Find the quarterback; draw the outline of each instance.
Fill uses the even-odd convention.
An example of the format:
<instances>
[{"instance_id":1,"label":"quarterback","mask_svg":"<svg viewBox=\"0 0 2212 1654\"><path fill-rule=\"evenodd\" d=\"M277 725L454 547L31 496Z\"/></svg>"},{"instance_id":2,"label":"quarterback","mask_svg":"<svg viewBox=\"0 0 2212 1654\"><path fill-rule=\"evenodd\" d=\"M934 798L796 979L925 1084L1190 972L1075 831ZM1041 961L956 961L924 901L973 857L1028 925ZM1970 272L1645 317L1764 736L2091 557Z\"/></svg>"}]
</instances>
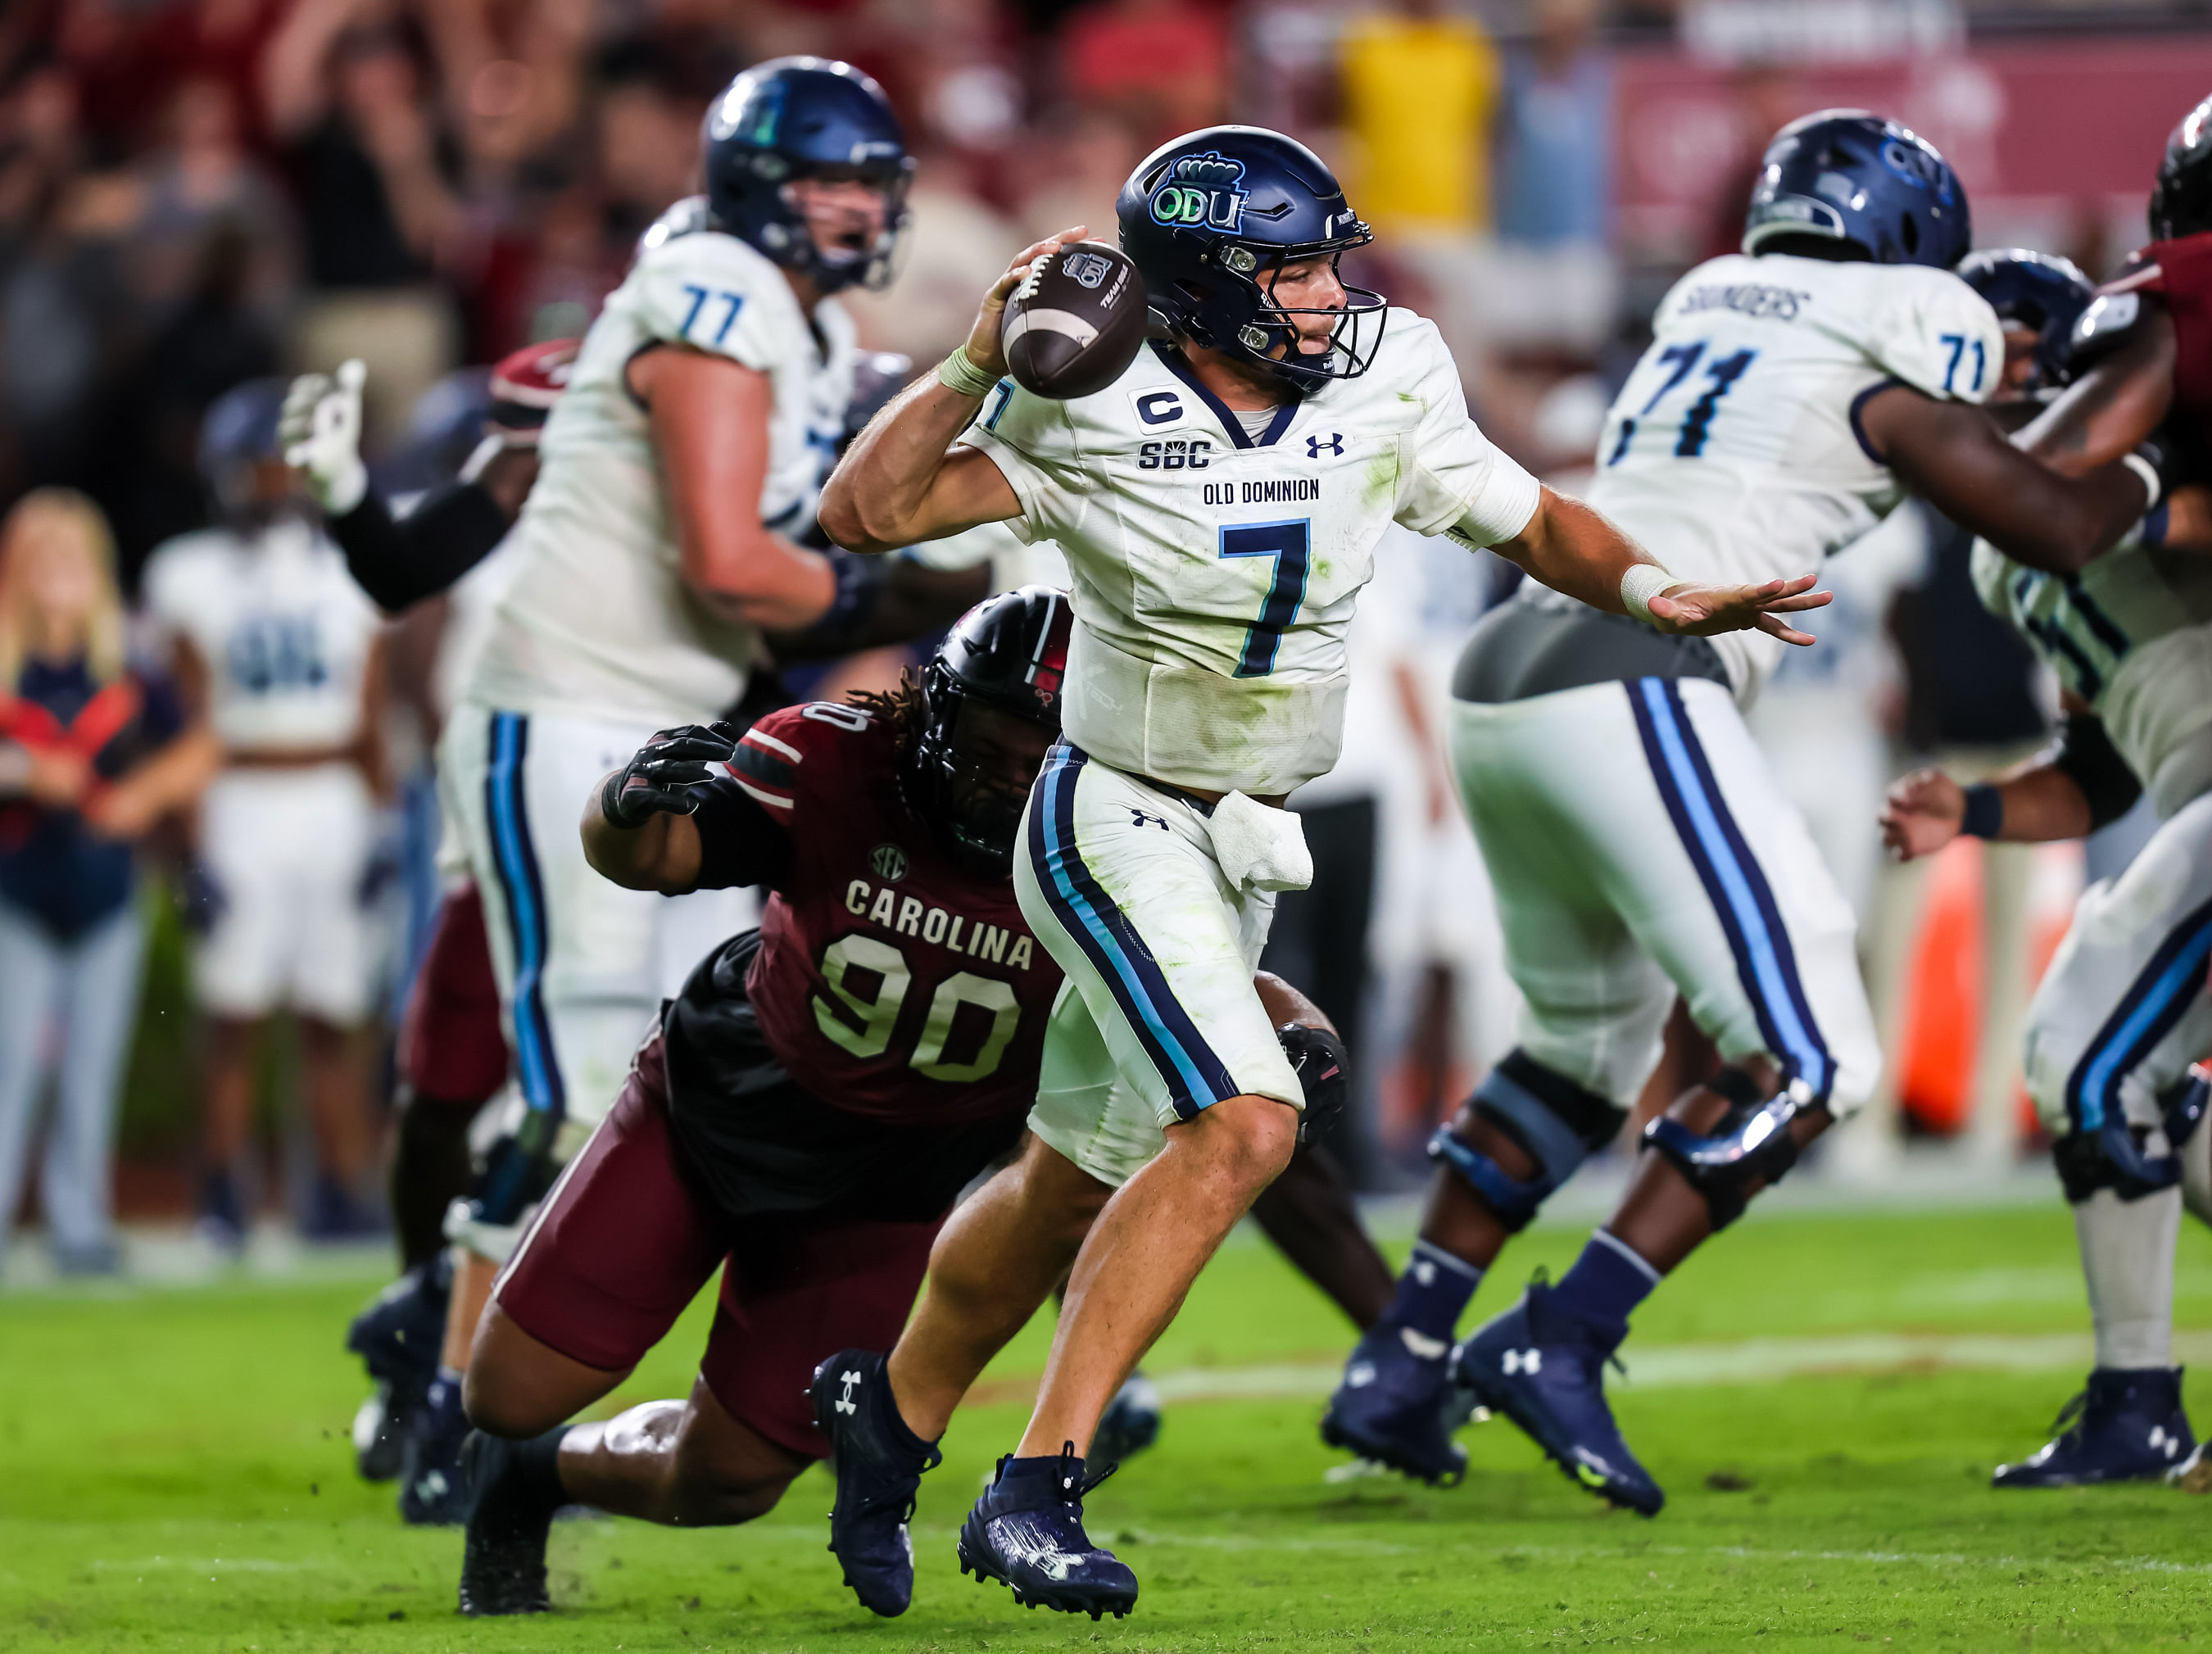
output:
<instances>
[{"instance_id":1,"label":"quarterback","mask_svg":"<svg viewBox=\"0 0 2212 1654\"><path fill-rule=\"evenodd\" d=\"M969 341L861 433L823 492L822 524L839 544L873 553L997 520L1065 550L1075 585L1063 733L1030 796L1013 875L1024 919L1068 977L1048 1026L1033 1131L1053 1169L1117 1186L1078 1252L1034 1417L961 1533L963 1566L1055 1609L1122 1614L1135 1602L1134 1574L1083 1532L1084 1456L1107 1401L1177 1308L1198 1270L1291 1153L1303 1090L1252 982L1277 891L1304 885L1311 866L1285 794L1336 761L1347 673L1345 633L1378 541L1391 521L1507 555L1535 576L1610 614L1638 614L1669 634L1758 629L1802 642L1778 612L1817 605L1809 578L1718 587L1676 581L1597 514L1551 492L1491 445L1468 418L1457 370L1432 324L1339 280L1339 256L1371 239L1324 164L1299 143L1261 129L1224 125L1178 138L1141 162L1116 204L1121 239L1166 334L1104 391L1059 403L1003 380L1002 308L1033 261L1080 237L1077 229L1029 249L990 291ZM904 1554L863 1530L902 1505L926 1460L909 1444L869 1433L867 1408L839 1426L840 1495L832 1541L848 1570L911 1571ZM889 1385L909 1437L938 1436L1006 1305L980 1302L974 1338L939 1340L937 1363L869 1366L865 1381ZM1018 1207L997 1237L1000 1256L1022 1256L1025 1224L1050 1219L1050 1201ZM1037 1303L1054 1284L1042 1272L1005 1290Z\"/></svg>"},{"instance_id":2,"label":"quarterback","mask_svg":"<svg viewBox=\"0 0 2212 1654\"><path fill-rule=\"evenodd\" d=\"M1419 1240L1392 1310L1352 1353L1323 1426L1329 1440L1431 1481L1454 1477L1464 1462L1438 1411L1456 1319L1498 1252L1589 1155L1612 1141L1660 1054L1662 1027L1678 994L1724 1063L1654 1122L1625 1201L1556 1286L1540 1282L1451 1353L1448 1368L1481 1404L1513 1420L1575 1482L1610 1502L1653 1515L1664 1494L1620 1437L1601 1380L1633 1311L1668 1272L1789 1169L1804 1144L1866 1098L1881 1061L1854 949L1854 921L1802 819L1781 796L1740 715L1780 654L1765 636L1670 637L1533 590L1485 617L1455 672L1451 748L1473 826L1496 885L1510 969L1525 999L1518 1043L1430 1147L1439 1164ZM1659 306L1651 344L1610 410L1590 497L1678 572L1750 581L1814 562L1868 530L1911 490L2036 566L2072 569L2115 543L2159 492L2155 470L2136 457L2072 482L2022 454L1982 406L2005 369L2005 343L1992 307L1952 270L1971 245L1964 189L1934 148L1898 125L1849 110L1796 121L1772 139L1750 206L1743 251L1689 271Z\"/></svg>"}]
</instances>

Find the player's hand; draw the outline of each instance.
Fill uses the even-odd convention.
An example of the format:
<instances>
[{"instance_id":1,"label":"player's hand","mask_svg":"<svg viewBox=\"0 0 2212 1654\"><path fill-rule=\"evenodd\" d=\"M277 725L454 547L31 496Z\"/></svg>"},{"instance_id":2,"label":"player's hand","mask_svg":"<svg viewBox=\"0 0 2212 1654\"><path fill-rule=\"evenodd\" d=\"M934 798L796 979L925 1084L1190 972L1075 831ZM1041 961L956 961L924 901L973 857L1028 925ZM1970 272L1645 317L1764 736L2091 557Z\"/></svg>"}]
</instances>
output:
<instances>
[{"instance_id":1,"label":"player's hand","mask_svg":"<svg viewBox=\"0 0 2212 1654\"><path fill-rule=\"evenodd\" d=\"M622 769L611 773L603 785L600 800L601 812L611 824L627 830L641 827L653 814L690 814L697 806L692 789L714 778L713 767L727 763L734 755L734 742L721 727L693 725L657 733Z\"/></svg>"},{"instance_id":2,"label":"player's hand","mask_svg":"<svg viewBox=\"0 0 2212 1654\"><path fill-rule=\"evenodd\" d=\"M1648 606L1657 629L1667 633L1706 635L1755 629L1794 645L1810 646L1816 638L1791 626L1781 616L1826 605L1833 599L1831 593L1811 591L1817 576L1809 574L1790 580L1776 580L1756 585L1718 587L1680 583L1650 599Z\"/></svg>"},{"instance_id":3,"label":"player's hand","mask_svg":"<svg viewBox=\"0 0 2212 1654\"><path fill-rule=\"evenodd\" d=\"M1923 769L1906 775L1891 786L1879 822L1886 848L1898 861L1906 861L1935 853L1950 842L1960 832L1966 806L1964 787L1939 769Z\"/></svg>"},{"instance_id":4,"label":"player's hand","mask_svg":"<svg viewBox=\"0 0 2212 1654\"><path fill-rule=\"evenodd\" d=\"M1349 1090L1348 1054L1340 1039L1329 1029L1293 1021L1277 1029L1278 1039L1299 1081L1305 1101L1297 1140L1302 1143L1314 1142L1343 1112Z\"/></svg>"},{"instance_id":5,"label":"player's hand","mask_svg":"<svg viewBox=\"0 0 2212 1654\"><path fill-rule=\"evenodd\" d=\"M358 505L367 491L368 476L360 455L362 388L365 380L365 363L356 357L342 363L335 376L315 374L301 374L292 382L280 412L278 435L285 464L304 472L314 495L328 516L343 516Z\"/></svg>"},{"instance_id":6,"label":"player's hand","mask_svg":"<svg viewBox=\"0 0 2212 1654\"><path fill-rule=\"evenodd\" d=\"M965 347L968 355L980 370L1001 377L1008 371L1001 339L1003 313L1008 299L1036 260L1086 236L1088 227L1077 225L1030 246L1015 258L1006 271L988 290Z\"/></svg>"}]
</instances>

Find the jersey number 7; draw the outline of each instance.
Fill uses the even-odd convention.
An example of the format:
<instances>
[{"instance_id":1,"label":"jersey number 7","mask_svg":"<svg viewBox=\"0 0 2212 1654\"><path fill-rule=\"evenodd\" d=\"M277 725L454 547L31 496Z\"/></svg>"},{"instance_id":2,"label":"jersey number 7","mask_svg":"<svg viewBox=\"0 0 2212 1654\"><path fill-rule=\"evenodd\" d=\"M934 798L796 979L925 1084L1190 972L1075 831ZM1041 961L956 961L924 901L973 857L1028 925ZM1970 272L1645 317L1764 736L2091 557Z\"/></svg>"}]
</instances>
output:
<instances>
[{"instance_id":1,"label":"jersey number 7","mask_svg":"<svg viewBox=\"0 0 2212 1654\"><path fill-rule=\"evenodd\" d=\"M1234 677L1245 678L1269 675L1274 668L1282 635L1294 621L1304 598L1310 569L1310 519L1255 524L1225 525L1219 529L1219 558L1268 557L1275 560L1273 574L1257 619L1247 631Z\"/></svg>"}]
</instances>

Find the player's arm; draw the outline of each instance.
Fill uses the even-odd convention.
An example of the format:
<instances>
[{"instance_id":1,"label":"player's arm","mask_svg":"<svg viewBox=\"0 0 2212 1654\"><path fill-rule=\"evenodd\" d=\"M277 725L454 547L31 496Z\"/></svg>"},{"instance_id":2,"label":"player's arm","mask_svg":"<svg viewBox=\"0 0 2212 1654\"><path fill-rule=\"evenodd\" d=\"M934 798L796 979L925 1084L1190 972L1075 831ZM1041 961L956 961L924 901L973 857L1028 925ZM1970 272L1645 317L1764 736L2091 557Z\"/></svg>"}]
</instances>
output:
<instances>
[{"instance_id":1,"label":"player's arm","mask_svg":"<svg viewBox=\"0 0 2212 1654\"><path fill-rule=\"evenodd\" d=\"M2065 475L2076 476L2118 459L2152 436L2164 423L2171 408L2178 345L2175 325L2161 295L2148 291L2106 295L2094 302L2078 321L2070 350L2076 376L2068 389L2014 439L2027 452Z\"/></svg>"},{"instance_id":2,"label":"player's arm","mask_svg":"<svg viewBox=\"0 0 2212 1654\"><path fill-rule=\"evenodd\" d=\"M923 637L943 630L990 593L991 569L987 562L960 569L933 569L905 557L860 557L840 548L830 554L841 584L841 600L830 614L802 631L771 633L765 641L778 666L837 659L867 649ZM848 601L843 592L848 580L855 589Z\"/></svg>"},{"instance_id":3,"label":"player's arm","mask_svg":"<svg viewBox=\"0 0 2212 1654\"><path fill-rule=\"evenodd\" d=\"M600 874L625 887L678 896L697 889L780 884L790 863L790 837L786 821L793 805L787 785L750 787L738 776L744 761L727 725L684 727L659 733L623 766L605 777L587 801L580 829L586 860ZM745 752L774 767L773 756Z\"/></svg>"},{"instance_id":4,"label":"player's arm","mask_svg":"<svg viewBox=\"0 0 2212 1654\"><path fill-rule=\"evenodd\" d=\"M670 344L647 349L626 370L630 390L647 408L685 582L704 604L722 617L767 629L794 629L808 625L830 610L839 591L829 560L774 532L760 520L759 508L769 466L773 390L769 375L730 358Z\"/></svg>"},{"instance_id":5,"label":"player's arm","mask_svg":"<svg viewBox=\"0 0 2212 1654\"><path fill-rule=\"evenodd\" d=\"M938 372L923 374L897 396L855 437L824 488L819 508L820 525L833 541L855 552L882 553L1022 514L1020 500L994 460L978 450L951 446L976 416L987 394L1007 372L1000 334L1005 302L1035 260L1084 235L1079 226L1024 249L987 293L967 343Z\"/></svg>"},{"instance_id":6,"label":"player's arm","mask_svg":"<svg viewBox=\"0 0 2212 1654\"><path fill-rule=\"evenodd\" d=\"M1831 594L1814 592L1814 575L1749 586L1710 587L1672 580L1660 565L1595 509L1544 486L1534 513L1517 535L1489 544L1540 582L1609 613L1637 615L1664 632L1703 635L1757 629L1790 643L1810 645L1815 639L1790 625L1782 616L1826 605ZM1454 537L1466 542L1477 538L1474 525L1464 522Z\"/></svg>"},{"instance_id":7,"label":"player's arm","mask_svg":"<svg viewBox=\"0 0 2212 1654\"><path fill-rule=\"evenodd\" d=\"M2032 842L2082 838L2127 812L2142 794L2141 782L2114 749L2100 720L2069 693L2059 735L2047 750L1982 783L1965 787L1939 769L1925 769L1906 775L1891 787L1880 822L1885 842L1894 858L1903 861L1935 853L1963 832L2000 842Z\"/></svg>"},{"instance_id":8,"label":"player's arm","mask_svg":"<svg viewBox=\"0 0 2212 1654\"><path fill-rule=\"evenodd\" d=\"M1935 398L1899 381L1875 392L1858 405L1857 423L1869 450L1912 492L2020 563L2058 575L2074 573L2114 545L2156 501L2155 475L2141 461L2104 464L2079 477L2068 477L2041 463L2014 444L1983 409L1967 403Z\"/></svg>"}]
</instances>

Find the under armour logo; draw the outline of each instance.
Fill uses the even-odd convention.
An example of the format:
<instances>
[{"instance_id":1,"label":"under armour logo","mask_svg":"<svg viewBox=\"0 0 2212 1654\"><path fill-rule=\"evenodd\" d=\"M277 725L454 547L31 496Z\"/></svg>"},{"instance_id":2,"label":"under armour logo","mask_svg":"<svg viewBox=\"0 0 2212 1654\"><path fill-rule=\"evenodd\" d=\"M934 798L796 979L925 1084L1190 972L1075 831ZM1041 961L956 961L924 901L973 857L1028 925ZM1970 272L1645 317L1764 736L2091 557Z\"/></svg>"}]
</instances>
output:
<instances>
[{"instance_id":1,"label":"under armour logo","mask_svg":"<svg viewBox=\"0 0 2212 1654\"><path fill-rule=\"evenodd\" d=\"M1427 1259L1418 1259L1411 1265L1411 1271L1417 1283L1425 1287L1433 1284L1437 1275L1437 1267Z\"/></svg>"},{"instance_id":2,"label":"under armour logo","mask_svg":"<svg viewBox=\"0 0 2212 1654\"><path fill-rule=\"evenodd\" d=\"M1156 825L1164 831L1171 830L1165 817L1149 813L1139 808L1130 806L1133 827L1141 828L1148 824Z\"/></svg>"},{"instance_id":3,"label":"under armour logo","mask_svg":"<svg viewBox=\"0 0 2212 1654\"><path fill-rule=\"evenodd\" d=\"M862 1374L858 1370L848 1370L839 1376L842 1392L834 1404L835 1409L844 1414L853 1414L857 1413L857 1404L853 1399L854 1393L862 1379Z\"/></svg>"},{"instance_id":4,"label":"under armour logo","mask_svg":"<svg viewBox=\"0 0 2212 1654\"><path fill-rule=\"evenodd\" d=\"M1449 1347L1448 1341L1428 1336L1410 1327L1401 1328L1401 1341L1407 1351L1417 1359L1425 1360L1438 1360L1446 1353Z\"/></svg>"},{"instance_id":5,"label":"under armour logo","mask_svg":"<svg viewBox=\"0 0 2212 1654\"><path fill-rule=\"evenodd\" d=\"M443 1498L448 1490L448 1481L441 1470L433 1469L416 1480L416 1490L418 1499L426 1503L433 1503Z\"/></svg>"},{"instance_id":6,"label":"under armour logo","mask_svg":"<svg viewBox=\"0 0 2212 1654\"><path fill-rule=\"evenodd\" d=\"M1333 433L1326 440L1317 435L1310 435L1307 438L1309 459L1317 459L1325 448L1334 456L1341 457L1344 451L1342 434Z\"/></svg>"},{"instance_id":7,"label":"under armour logo","mask_svg":"<svg viewBox=\"0 0 2212 1654\"><path fill-rule=\"evenodd\" d=\"M2148 1444L2154 1450L2162 1450L2168 1460L2177 1457L2183 1448L2180 1440L2166 1432L2161 1426L2154 1426L2148 1438Z\"/></svg>"},{"instance_id":8,"label":"under armour logo","mask_svg":"<svg viewBox=\"0 0 2212 1654\"><path fill-rule=\"evenodd\" d=\"M1541 1353L1540 1349L1533 1348L1523 1351L1507 1350L1502 1357L1502 1372L1510 1377L1517 1374L1536 1375L1541 1371Z\"/></svg>"}]
</instances>

